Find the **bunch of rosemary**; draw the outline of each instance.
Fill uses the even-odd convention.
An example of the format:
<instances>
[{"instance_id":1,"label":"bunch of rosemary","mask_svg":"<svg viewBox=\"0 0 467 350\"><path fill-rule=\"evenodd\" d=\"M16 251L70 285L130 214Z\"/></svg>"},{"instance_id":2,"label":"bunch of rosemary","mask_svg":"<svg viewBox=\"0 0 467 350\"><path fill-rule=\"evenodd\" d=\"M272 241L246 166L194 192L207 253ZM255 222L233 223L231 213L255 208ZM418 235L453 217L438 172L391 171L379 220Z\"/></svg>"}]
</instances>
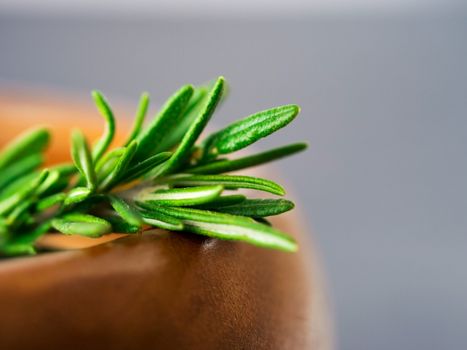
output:
<instances>
[{"instance_id":1,"label":"bunch of rosemary","mask_svg":"<svg viewBox=\"0 0 467 350\"><path fill-rule=\"evenodd\" d=\"M300 111L297 105L287 105L259 112L236 122L198 142L198 138L211 117L223 95L225 82L222 76L209 86L194 87L188 84L173 94L147 126L143 126L149 102L147 93L141 96L133 128L122 147L109 150L115 131L115 120L111 109L101 93L93 91L92 95L99 111L106 121L106 128L103 135L91 148L80 130L74 130L72 134L71 152L73 163L54 166L40 170L51 134L44 128L28 131L3 148L0 154L0 255L35 254L35 241L46 233L56 231L61 233L97 237L113 232L138 233L149 226L176 231L186 231L222 239L239 240L260 246L294 252L298 246L291 237L271 227L265 217L280 214L294 208L294 203L284 199L249 199L241 194L225 194L227 190L250 189L267 192L281 196L285 193L281 186L269 180L247 176L223 174L261 164L304 150L307 144L296 143L254 155L229 160L224 156L244 148L290 123Z\"/></svg>"}]
</instances>

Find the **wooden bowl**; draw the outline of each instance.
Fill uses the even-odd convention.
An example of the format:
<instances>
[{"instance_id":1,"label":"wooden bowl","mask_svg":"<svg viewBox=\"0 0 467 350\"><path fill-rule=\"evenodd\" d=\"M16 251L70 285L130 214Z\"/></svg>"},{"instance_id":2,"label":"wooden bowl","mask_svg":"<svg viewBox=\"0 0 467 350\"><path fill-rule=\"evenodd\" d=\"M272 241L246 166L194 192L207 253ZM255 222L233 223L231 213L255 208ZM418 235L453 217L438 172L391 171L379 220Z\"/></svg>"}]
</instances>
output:
<instances>
[{"instance_id":1,"label":"wooden bowl","mask_svg":"<svg viewBox=\"0 0 467 350\"><path fill-rule=\"evenodd\" d=\"M300 244L300 252L292 254L258 248L244 243L205 238L187 233L175 233L159 230L136 236L125 236L105 242L88 239L64 243L71 247L78 245L91 247L0 261L0 349L10 349L182 349L331 349L329 321L321 281L307 234L293 214L274 220L276 226L294 235ZM83 127L92 138L101 131L101 121L94 110L69 100L65 103L58 103L44 95L40 96L22 92L3 91L0 95L0 145L31 125L45 122L54 131L54 140L49 155L49 161L58 162L69 158L69 128L75 126Z\"/></svg>"}]
</instances>

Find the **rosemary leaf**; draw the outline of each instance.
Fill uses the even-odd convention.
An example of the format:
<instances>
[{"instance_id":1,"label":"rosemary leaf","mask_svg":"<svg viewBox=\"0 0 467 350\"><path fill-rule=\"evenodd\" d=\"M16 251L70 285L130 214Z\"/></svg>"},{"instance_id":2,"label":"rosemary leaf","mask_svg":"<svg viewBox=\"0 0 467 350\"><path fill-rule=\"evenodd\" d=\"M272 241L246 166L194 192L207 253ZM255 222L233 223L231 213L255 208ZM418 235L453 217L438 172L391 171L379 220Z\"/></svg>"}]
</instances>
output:
<instances>
[{"instance_id":1,"label":"rosemary leaf","mask_svg":"<svg viewBox=\"0 0 467 350\"><path fill-rule=\"evenodd\" d=\"M234 215L244 216L256 218L261 217L265 217L269 216L278 215L288 211L294 208L293 202L283 199L248 199L238 204L235 204L227 206L218 207L216 210L220 212L228 213Z\"/></svg>"},{"instance_id":2,"label":"rosemary leaf","mask_svg":"<svg viewBox=\"0 0 467 350\"><path fill-rule=\"evenodd\" d=\"M29 130L20 135L15 139L4 147L0 152L0 170L3 170L7 166L19 160L32 154L39 154L45 150L49 143L50 135L47 129L41 128L37 128L35 129Z\"/></svg>"},{"instance_id":3,"label":"rosemary leaf","mask_svg":"<svg viewBox=\"0 0 467 350\"><path fill-rule=\"evenodd\" d=\"M70 190L70 191L66 196L63 203L65 207L68 207L82 202L86 200L92 193L92 192L89 188L85 187L77 187Z\"/></svg>"},{"instance_id":4,"label":"rosemary leaf","mask_svg":"<svg viewBox=\"0 0 467 350\"><path fill-rule=\"evenodd\" d=\"M126 171L137 149L137 141L132 141L124 150L112 170L105 179L103 179L99 186L101 191L107 191L116 185L120 177L122 177Z\"/></svg>"},{"instance_id":5,"label":"rosemary leaf","mask_svg":"<svg viewBox=\"0 0 467 350\"><path fill-rule=\"evenodd\" d=\"M52 195L66 190L69 186L70 179L66 177L59 177L58 180L41 193L40 194L39 198L44 198Z\"/></svg>"},{"instance_id":6,"label":"rosemary leaf","mask_svg":"<svg viewBox=\"0 0 467 350\"><path fill-rule=\"evenodd\" d=\"M181 117L193 93L193 87L190 85L185 85L173 95L168 100L147 128L143 130L139 138L138 137L139 144L137 152L135 156L135 161L140 162L153 154L155 148L179 121L180 115Z\"/></svg>"},{"instance_id":7,"label":"rosemary leaf","mask_svg":"<svg viewBox=\"0 0 467 350\"><path fill-rule=\"evenodd\" d=\"M272 225L272 223L270 221L263 217L257 217L253 219L258 222L271 227Z\"/></svg>"},{"instance_id":8,"label":"rosemary leaf","mask_svg":"<svg viewBox=\"0 0 467 350\"><path fill-rule=\"evenodd\" d=\"M112 215L102 217L112 225L112 232L117 233L121 233L132 234L137 233L141 231L141 225L135 226L137 225L132 225L127 222L120 217L118 216Z\"/></svg>"},{"instance_id":9,"label":"rosemary leaf","mask_svg":"<svg viewBox=\"0 0 467 350\"><path fill-rule=\"evenodd\" d=\"M176 218L157 211L151 210L151 211L143 209L139 212L143 215L143 220L146 224L163 229L176 231L180 231L184 229L184 225L183 225L182 221Z\"/></svg>"},{"instance_id":10,"label":"rosemary leaf","mask_svg":"<svg viewBox=\"0 0 467 350\"><path fill-rule=\"evenodd\" d=\"M228 189L237 189L241 188L252 189L272 193L278 195L284 195L285 191L281 186L272 181L260 178L236 175L177 175L160 180L160 181L168 184L180 186L192 186L215 185L221 185Z\"/></svg>"},{"instance_id":11,"label":"rosemary leaf","mask_svg":"<svg viewBox=\"0 0 467 350\"><path fill-rule=\"evenodd\" d=\"M134 140L138 137L142 129L143 124L146 116L149 104L149 95L146 91L141 95L136 115L134 122L133 127L124 145L127 146Z\"/></svg>"},{"instance_id":12,"label":"rosemary leaf","mask_svg":"<svg viewBox=\"0 0 467 350\"><path fill-rule=\"evenodd\" d=\"M52 182L45 188L41 191L40 196L41 199L52 195L56 194L65 190L69 187L70 183L71 176L72 176L78 173L76 166L72 163L64 163L66 164L61 164L50 167L49 169L51 173L58 172L58 179L53 183L52 178L47 180Z\"/></svg>"},{"instance_id":13,"label":"rosemary leaf","mask_svg":"<svg viewBox=\"0 0 467 350\"><path fill-rule=\"evenodd\" d=\"M155 145L154 153L158 153L166 150L170 150L179 143L183 138L193 122L200 112L207 100L208 90L204 87L196 87L185 110L177 123L174 123L172 130L163 137L157 145Z\"/></svg>"},{"instance_id":14,"label":"rosemary leaf","mask_svg":"<svg viewBox=\"0 0 467 350\"><path fill-rule=\"evenodd\" d=\"M103 155L97 162L95 166L95 171L97 179L97 183L101 183L113 170L118 162L123 153L125 153L126 148L122 147L119 147L108 152Z\"/></svg>"},{"instance_id":15,"label":"rosemary leaf","mask_svg":"<svg viewBox=\"0 0 467 350\"><path fill-rule=\"evenodd\" d=\"M34 174L34 177L20 189L16 192L7 198L0 201L0 215L7 215L10 211L24 200L30 196L32 196L37 189L44 180L48 175L48 170L44 170L38 174Z\"/></svg>"},{"instance_id":16,"label":"rosemary leaf","mask_svg":"<svg viewBox=\"0 0 467 350\"><path fill-rule=\"evenodd\" d=\"M306 143L296 143L271 150L254 155L232 160L219 160L206 164L193 167L186 170L187 173L198 174L219 174L234 171L259 165L291 155L304 150L308 147Z\"/></svg>"},{"instance_id":17,"label":"rosemary leaf","mask_svg":"<svg viewBox=\"0 0 467 350\"><path fill-rule=\"evenodd\" d=\"M259 223L249 218L219 213L196 209L186 208L160 207L156 209L159 213L174 217L182 221L185 229L191 232L221 239L236 240L244 241L259 246L277 249L289 252L293 252L297 250L297 245L293 238L271 227Z\"/></svg>"},{"instance_id":18,"label":"rosemary leaf","mask_svg":"<svg viewBox=\"0 0 467 350\"><path fill-rule=\"evenodd\" d=\"M41 236L50 230L51 226L50 219L38 225L34 225L31 227L26 227L22 229L20 233L15 235L11 237L9 243L16 246L28 246L33 249L32 244ZM35 252L32 251L28 254L32 254Z\"/></svg>"},{"instance_id":19,"label":"rosemary leaf","mask_svg":"<svg viewBox=\"0 0 467 350\"><path fill-rule=\"evenodd\" d=\"M223 190L223 186L217 185L212 186L203 186L187 188L171 189L160 189L153 192L144 191L137 197L140 201L148 203L150 205L152 203L157 205L176 206L192 206L207 203L219 197Z\"/></svg>"},{"instance_id":20,"label":"rosemary leaf","mask_svg":"<svg viewBox=\"0 0 467 350\"><path fill-rule=\"evenodd\" d=\"M115 132L115 119L112 111L109 105L102 94L97 90L92 91L92 96L99 112L104 117L105 121L105 128L104 132L102 136L97 142L93 148L92 155L92 159L95 161L99 159L105 152L110 145L113 139Z\"/></svg>"},{"instance_id":21,"label":"rosemary leaf","mask_svg":"<svg viewBox=\"0 0 467 350\"><path fill-rule=\"evenodd\" d=\"M31 199L26 199L19 203L14 208L8 216L6 221L8 226L11 228L17 225L19 221L26 221L25 216L29 216L28 211L28 209L32 206L33 202Z\"/></svg>"},{"instance_id":22,"label":"rosemary leaf","mask_svg":"<svg viewBox=\"0 0 467 350\"><path fill-rule=\"evenodd\" d=\"M108 198L113 209L119 214L121 218L125 220L129 225L137 227L141 227L142 222L142 218L138 211L131 205L127 202L120 198L114 195L108 195L107 198Z\"/></svg>"},{"instance_id":23,"label":"rosemary leaf","mask_svg":"<svg viewBox=\"0 0 467 350\"><path fill-rule=\"evenodd\" d=\"M234 123L223 129L209 136L203 143L204 157L214 158L218 154L225 154L240 150L282 128L292 121L300 111L299 107L295 105L287 105L259 112Z\"/></svg>"},{"instance_id":24,"label":"rosemary leaf","mask_svg":"<svg viewBox=\"0 0 467 350\"><path fill-rule=\"evenodd\" d=\"M93 161L90 152L89 147L85 139L83 134L78 130L74 130L72 134L72 149L71 154L75 165L81 174L86 180L87 186L90 190L94 190L96 187L96 176L93 165Z\"/></svg>"},{"instance_id":25,"label":"rosemary leaf","mask_svg":"<svg viewBox=\"0 0 467 350\"><path fill-rule=\"evenodd\" d=\"M1 207L1 202L5 200L9 197L20 191L25 187L38 176L39 172L36 171L29 174L24 175L20 177L13 182L11 183L1 190L0 195L0 205Z\"/></svg>"},{"instance_id":26,"label":"rosemary leaf","mask_svg":"<svg viewBox=\"0 0 467 350\"><path fill-rule=\"evenodd\" d=\"M18 160L14 163L2 170L0 181L0 189L2 189L24 175L30 173L38 168L43 162L43 156L39 153L35 153Z\"/></svg>"},{"instance_id":27,"label":"rosemary leaf","mask_svg":"<svg viewBox=\"0 0 467 350\"><path fill-rule=\"evenodd\" d=\"M185 163L192 152L192 148L211 117L216 107L222 96L224 83L224 77L219 77L209 93L207 101L204 107L197 117L193 122L181 141L176 151L170 159L157 173L153 174L154 177L172 173L175 171L180 169Z\"/></svg>"},{"instance_id":28,"label":"rosemary leaf","mask_svg":"<svg viewBox=\"0 0 467 350\"><path fill-rule=\"evenodd\" d=\"M65 234L75 234L95 238L99 237L112 231L112 227L109 222L101 218L87 214L77 213L68 213L59 218L56 218L51 221L52 227L58 231Z\"/></svg>"},{"instance_id":29,"label":"rosemary leaf","mask_svg":"<svg viewBox=\"0 0 467 350\"><path fill-rule=\"evenodd\" d=\"M231 195L221 196L205 204L195 206L199 209L212 209L214 210L221 207L238 204L243 202L247 199L244 195L238 194L234 194L236 195Z\"/></svg>"},{"instance_id":30,"label":"rosemary leaf","mask_svg":"<svg viewBox=\"0 0 467 350\"><path fill-rule=\"evenodd\" d=\"M55 186L60 180L60 175L59 171L55 170L49 170L47 177L44 180L38 188L36 192L36 195L40 196L41 195L48 192L49 190Z\"/></svg>"},{"instance_id":31,"label":"rosemary leaf","mask_svg":"<svg viewBox=\"0 0 467 350\"><path fill-rule=\"evenodd\" d=\"M0 217L0 253L1 251L1 247L5 244L5 240L7 240L9 235L10 235L10 231L8 227L6 219L1 216Z\"/></svg>"},{"instance_id":32,"label":"rosemary leaf","mask_svg":"<svg viewBox=\"0 0 467 350\"><path fill-rule=\"evenodd\" d=\"M132 181L141 177L145 175L166 161L172 156L172 152L162 152L152 156L146 159L141 162L134 165L127 170L119 179L119 183L126 183Z\"/></svg>"},{"instance_id":33,"label":"rosemary leaf","mask_svg":"<svg viewBox=\"0 0 467 350\"><path fill-rule=\"evenodd\" d=\"M72 163L63 163L50 167L51 172L52 170L59 171L60 177L69 177L75 174L77 170L74 164Z\"/></svg>"},{"instance_id":34,"label":"rosemary leaf","mask_svg":"<svg viewBox=\"0 0 467 350\"><path fill-rule=\"evenodd\" d=\"M42 212L56 205L61 204L64 202L67 196L65 193L57 193L41 199L37 202L36 209L38 212Z\"/></svg>"},{"instance_id":35,"label":"rosemary leaf","mask_svg":"<svg viewBox=\"0 0 467 350\"><path fill-rule=\"evenodd\" d=\"M10 243L0 248L0 255L9 256L30 255L34 255L36 252L34 246L31 244L20 244Z\"/></svg>"}]
</instances>

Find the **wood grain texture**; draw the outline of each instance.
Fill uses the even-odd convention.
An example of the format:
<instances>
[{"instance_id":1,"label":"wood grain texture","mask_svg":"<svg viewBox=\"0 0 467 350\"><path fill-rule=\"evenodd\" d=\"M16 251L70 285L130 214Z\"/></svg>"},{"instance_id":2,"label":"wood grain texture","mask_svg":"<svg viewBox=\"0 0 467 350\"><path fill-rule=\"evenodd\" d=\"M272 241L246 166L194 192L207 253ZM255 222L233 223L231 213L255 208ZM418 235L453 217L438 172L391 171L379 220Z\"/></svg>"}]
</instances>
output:
<instances>
[{"instance_id":1,"label":"wood grain texture","mask_svg":"<svg viewBox=\"0 0 467 350\"><path fill-rule=\"evenodd\" d=\"M293 234L299 242L300 250L296 255L263 249L239 242L222 241L188 234L154 230L143 235L117 237L113 241L82 249L0 261L0 349L57 349L61 348L98 349L331 349L329 321L322 283L307 234L292 213L273 220L277 227ZM74 105L62 105L43 98L12 94L0 97L0 120L3 131L0 137L0 145L29 124L45 121L57 132L50 156L55 161L69 160L68 149L69 127L74 125L90 129L87 134L96 138L101 124L82 123L97 115L93 110ZM27 110L21 103L28 100ZM67 110L75 110L73 114L67 114Z\"/></svg>"}]
</instances>

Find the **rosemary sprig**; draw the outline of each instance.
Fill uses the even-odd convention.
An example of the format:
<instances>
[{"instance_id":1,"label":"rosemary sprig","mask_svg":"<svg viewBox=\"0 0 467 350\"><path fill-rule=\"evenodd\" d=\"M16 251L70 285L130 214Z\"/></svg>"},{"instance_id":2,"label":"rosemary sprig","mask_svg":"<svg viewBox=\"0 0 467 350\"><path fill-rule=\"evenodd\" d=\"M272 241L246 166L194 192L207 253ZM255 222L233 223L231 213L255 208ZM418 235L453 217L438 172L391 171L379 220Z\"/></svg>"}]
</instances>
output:
<instances>
[{"instance_id":1,"label":"rosemary sprig","mask_svg":"<svg viewBox=\"0 0 467 350\"><path fill-rule=\"evenodd\" d=\"M286 193L281 186L266 179L224 173L258 165L300 152L306 148L306 143L292 144L254 155L229 160L224 156L242 149L282 128L292 121L300 111L297 105L280 106L251 115L207 136L203 141L198 139L224 96L225 80L221 77L206 86L185 85L171 96L152 120L144 127L149 104L149 95L145 92L141 96L134 123L123 146L109 150L115 134L115 118L110 105L100 92L93 90L92 95L99 112L106 122L103 136L91 147L81 131L74 129L71 139L71 156L73 163L41 169L50 136L45 128L37 128L23 134L4 147L0 154L0 256L34 254L36 241L43 235L49 232L97 237L113 232L135 234L151 226L176 231L185 231L217 238L243 241L259 246L287 251L297 251L297 244L290 236L271 227L265 217L281 214L292 209L295 205L286 199L262 199L248 198L242 194L227 194L240 189L258 190L280 196Z\"/></svg>"}]
</instances>

